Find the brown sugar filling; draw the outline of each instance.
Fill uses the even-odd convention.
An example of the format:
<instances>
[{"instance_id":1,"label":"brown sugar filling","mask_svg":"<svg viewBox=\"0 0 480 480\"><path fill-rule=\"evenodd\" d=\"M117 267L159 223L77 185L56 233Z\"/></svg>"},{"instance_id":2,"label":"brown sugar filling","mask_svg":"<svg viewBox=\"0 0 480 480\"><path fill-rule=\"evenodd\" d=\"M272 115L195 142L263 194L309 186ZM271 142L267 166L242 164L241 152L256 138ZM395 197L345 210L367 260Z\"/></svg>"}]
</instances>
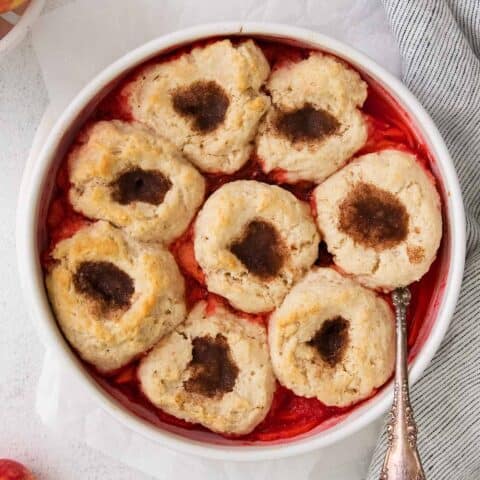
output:
<instances>
[{"instance_id":1,"label":"brown sugar filling","mask_svg":"<svg viewBox=\"0 0 480 480\"><path fill-rule=\"evenodd\" d=\"M110 309L119 308L124 308L130 305L131 298L134 292L134 286L132 278L112 263L101 261L98 262L90 261L80 263L73 277L75 287L79 292L88 296L98 301L105 307Z\"/></svg>"},{"instance_id":2,"label":"brown sugar filling","mask_svg":"<svg viewBox=\"0 0 480 480\"><path fill-rule=\"evenodd\" d=\"M336 118L328 112L324 110L315 108L310 104L306 104L302 108L291 111L279 113L275 121L276 129L284 136L294 143L302 141L322 140L327 136L331 135L337 131L340 126L340 124Z\"/></svg>"},{"instance_id":3,"label":"brown sugar filling","mask_svg":"<svg viewBox=\"0 0 480 480\"><path fill-rule=\"evenodd\" d=\"M409 216L405 207L393 194L368 183L359 183L350 192L340 205L340 211L339 226L340 230L349 235L355 241L365 246L379 250L391 248L403 241L407 237L408 231Z\"/></svg>"},{"instance_id":4,"label":"brown sugar filling","mask_svg":"<svg viewBox=\"0 0 480 480\"><path fill-rule=\"evenodd\" d=\"M410 263L415 264L422 263L425 258L425 251L423 247L419 246L408 246L407 249L407 255L409 259Z\"/></svg>"},{"instance_id":5,"label":"brown sugar filling","mask_svg":"<svg viewBox=\"0 0 480 480\"><path fill-rule=\"evenodd\" d=\"M214 81L197 81L188 86L177 88L173 93L172 101L174 110L181 115L192 118L194 129L202 133L207 133L215 130L224 120L230 102L228 97L223 88Z\"/></svg>"},{"instance_id":6,"label":"brown sugar filling","mask_svg":"<svg viewBox=\"0 0 480 480\"><path fill-rule=\"evenodd\" d=\"M268 223L260 220L254 220L248 224L242 238L235 242L230 246L230 250L242 263L251 273L265 279L275 276L281 269L284 260L282 242L275 228Z\"/></svg>"},{"instance_id":7,"label":"brown sugar filling","mask_svg":"<svg viewBox=\"0 0 480 480\"><path fill-rule=\"evenodd\" d=\"M349 321L340 316L338 316L323 322L322 326L308 343L311 346L317 351L322 359L331 366L333 367L343 359L349 340L349 334L348 330L350 325Z\"/></svg>"},{"instance_id":8,"label":"brown sugar filling","mask_svg":"<svg viewBox=\"0 0 480 480\"><path fill-rule=\"evenodd\" d=\"M144 170L140 168L134 168L120 175L112 184L112 196L113 200L123 205L127 205L134 202L142 202L154 205L158 205L162 203L167 193L171 188L172 184L163 174L156 170Z\"/></svg>"},{"instance_id":9,"label":"brown sugar filling","mask_svg":"<svg viewBox=\"0 0 480 480\"><path fill-rule=\"evenodd\" d=\"M239 371L232 358L229 345L226 338L221 334L217 334L215 338L209 336L197 337L193 339L192 359L189 365L191 372L190 378L184 382L184 387L187 392L199 394L211 398L225 394L233 390Z\"/></svg>"}]
</instances>

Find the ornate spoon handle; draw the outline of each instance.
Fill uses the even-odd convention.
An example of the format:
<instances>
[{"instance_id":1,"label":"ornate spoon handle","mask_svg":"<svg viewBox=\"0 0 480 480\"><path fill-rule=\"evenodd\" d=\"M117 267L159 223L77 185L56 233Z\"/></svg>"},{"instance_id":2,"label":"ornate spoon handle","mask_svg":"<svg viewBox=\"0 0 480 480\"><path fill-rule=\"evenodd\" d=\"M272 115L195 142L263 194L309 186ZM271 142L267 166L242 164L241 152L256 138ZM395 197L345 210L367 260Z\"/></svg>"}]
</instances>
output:
<instances>
[{"instance_id":1,"label":"ornate spoon handle","mask_svg":"<svg viewBox=\"0 0 480 480\"><path fill-rule=\"evenodd\" d=\"M386 455L380 478L380 480L425 480L425 476L417 449L417 430L410 402L407 360L407 342L406 311L411 299L410 291L406 288L398 288L393 293L392 298L396 313L396 361L394 395L394 399L387 428L388 443Z\"/></svg>"}]
</instances>

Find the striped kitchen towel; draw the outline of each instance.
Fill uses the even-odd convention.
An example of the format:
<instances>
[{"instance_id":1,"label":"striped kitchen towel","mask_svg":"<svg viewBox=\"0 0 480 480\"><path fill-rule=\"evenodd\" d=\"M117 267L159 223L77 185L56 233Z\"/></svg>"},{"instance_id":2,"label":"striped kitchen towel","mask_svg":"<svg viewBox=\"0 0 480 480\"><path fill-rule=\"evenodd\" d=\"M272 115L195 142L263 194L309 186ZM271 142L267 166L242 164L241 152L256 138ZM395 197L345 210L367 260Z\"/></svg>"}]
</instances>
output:
<instances>
[{"instance_id":1,"label":"striped kitchen towel","mask_svg":"<svg viewBox=\"0 0 480 480\"><path fill-rule=\"evenodd\" d=\"M412 395L419 431L419 447L428 480L480 480L480 0L382 0L392 29L401 51L403 80L433 117L445 140L455 163L462 187L467 217L467 256L463 287L455 315L443 344L421 380L414 387ZM376 448L367 480L378 480L385 451L385 436Z\"/></svg>"}]
</instances>

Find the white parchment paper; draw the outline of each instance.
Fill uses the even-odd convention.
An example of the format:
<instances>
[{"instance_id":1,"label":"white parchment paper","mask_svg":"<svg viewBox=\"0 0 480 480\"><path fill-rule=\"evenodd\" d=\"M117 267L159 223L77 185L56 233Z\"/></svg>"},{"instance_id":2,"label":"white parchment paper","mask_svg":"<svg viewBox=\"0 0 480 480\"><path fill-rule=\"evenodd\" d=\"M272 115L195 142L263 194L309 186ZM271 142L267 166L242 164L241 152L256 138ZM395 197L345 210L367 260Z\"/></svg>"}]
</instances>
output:
<instances>
[{"instance_id":1,"label":"white parchment paper","mask_svg":"<svg viewBox=\"0 0 480 480\"><path fill-rule=\"evenodd\" d=\"M171 31L201 23L232 20L280 22L311 28L348 43L369 55L397 76L400 72L400 57L390 32L379 0L93 0L78 0L42 16L33 30L33 42L41 67L51 102L37 135L26 170L27 178L31 163L50 126L68 102L94 75L123 54L147 41ZM285 480L295 478L301 479L358 480L364 478L370 455L380 427L377 422L346 440L321 451L285 460L254 463L223 462L204 460L170 451L132 432L95 405L82 386L69 373L52 353L47 351L37 392L36 409L44 423L62 435L74 435L81 438L91 446L158 479L223 480Z\"/></svg>"}]
</instances>

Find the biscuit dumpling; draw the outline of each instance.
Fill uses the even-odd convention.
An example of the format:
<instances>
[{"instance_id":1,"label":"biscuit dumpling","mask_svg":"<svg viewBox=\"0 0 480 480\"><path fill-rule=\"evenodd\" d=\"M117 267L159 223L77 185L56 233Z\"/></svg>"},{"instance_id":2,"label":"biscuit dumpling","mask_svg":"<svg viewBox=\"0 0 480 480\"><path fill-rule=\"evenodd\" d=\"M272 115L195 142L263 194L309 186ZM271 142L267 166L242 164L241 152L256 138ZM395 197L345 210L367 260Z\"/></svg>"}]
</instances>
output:
<instances>
[{"instance_id":1,"label":"biscuit dumpling","mask_svg":"<svg viewBox=\"0 0 480 480\"><path fill-rule=\"evenodd\" d=\"M259 122L270 104L269 97L260 91L270 71L269 64L261 51L252 40L234 44L229 40L222 40L200 47L195 47L191 52L182 54L177 58L150 65L143 69L130 84L126 86L124 92L134 118L151 127L174 143L200 169L207 172L234 173L247 161L253 149L253 143Z\"/></svg>"},{"instance_id":2,"label":"biscuit dumpling","mask_svg":"<svg viewBox=\"0 0 480 480\"><path fill-rule=\"evenodd\" d=\"M52 257L55 263L46 276L46 285L50 301L60 327L69 342L84 360L92 364L101 372L114 371L149 349L163 336L185 319L184 280L171 254L160 246L141 244L128 237L120 230L102 220L81 229L70 238L60 241L53 250Z\"/></svg>"},{"instance_id":3,"label":"biscuit dumpling","mask_svg":"<svg viewBox=\"0 0 480 480\"><path fill-rule=\"evenodd\" d=\"M134 237L143 241L156 241L168 244L183 233L187 228L203 201L205 192L205 179L182 155L173 145L139 123L128 123L114 120L97 122L88 128L80 135L77 145L69 154L68 161L71 186L69 193L70 201L76 210L91 218L105 220L123 228Z\"/></svg>"},{"instance_id":4,"label":"biscuit dumpling","mask_svg":"<svg viewBox=\"0 0 480 480\"><path fill-rule=\"evenodd\" d=\"M395 351L394 316L388 304L373 292L329 268L319 268L311 271L291 290L280 307L272 314L269 324L269 344L274 371L280 383L298 395L317 399L329 406L347 406L368 397L389 379L393 372Z\"/></svg>"},{"instance_id":5,"label":"biscuit dumpling","mask_svg":"<svg viewBox=\"0 0 480 480\"><path fill-rule=\"evenodd\" d=\"M315 189L313 196L317 213L317 223L336 265L368 287L389 291L419 280L429 269L436 256L442 234L442 221L440 197L435 187L433 178L418 162L414 155L397 150L385 150L360 157L328 179Z\"/></svg>"},{"instance_id":6,"label":"biscuit dumpling","mask_svg":"<svg viewBox=\"0 0 480 480\"><path fill-rule=\"evenodd\" d=\"M237 309L250 313L269 312L279 305L290 288L311 266L316 260L320 238L308 205L298 199L285 189L260 182L240 180L224 185L208 198L197 217L194 228L194 246L195 256L204 273L209 291L223 296Z\"/></svg>"},{"instance_id":7,"label":"biscuit dumpling","mask_svg":"<svg viewBox=\"0 0 480 480\"><path fill-rule=\"evenodd\" d=\"M272 104L262 123L256 140L258 157L265 172L280 170L283 180L292 183L304 180L319 183L344 165L366 142L368 135L367 123L360 109L367 97L367 85L356 72L339 59L317 52L312 52L308 58L297 62L288 62L273 70L266 87L272 98Z\"/></svg>"},{"instance_id":8,"label":"biscuit dumpling","mask_svg":"<svg viewBox=\"0 0 480 480\"><path fill-rule=\"evenodd\" d=\"M270 408L275 388L275 382L268 351L265 327L236 315L218 304L213 311L202 301L195 305L187 320L161 341L141 362L138 373L142 390L153 404L170 414L194 423L199 423L215 432L235 435L248 434L264 419Z\"/></svg>"}]
</instances>

